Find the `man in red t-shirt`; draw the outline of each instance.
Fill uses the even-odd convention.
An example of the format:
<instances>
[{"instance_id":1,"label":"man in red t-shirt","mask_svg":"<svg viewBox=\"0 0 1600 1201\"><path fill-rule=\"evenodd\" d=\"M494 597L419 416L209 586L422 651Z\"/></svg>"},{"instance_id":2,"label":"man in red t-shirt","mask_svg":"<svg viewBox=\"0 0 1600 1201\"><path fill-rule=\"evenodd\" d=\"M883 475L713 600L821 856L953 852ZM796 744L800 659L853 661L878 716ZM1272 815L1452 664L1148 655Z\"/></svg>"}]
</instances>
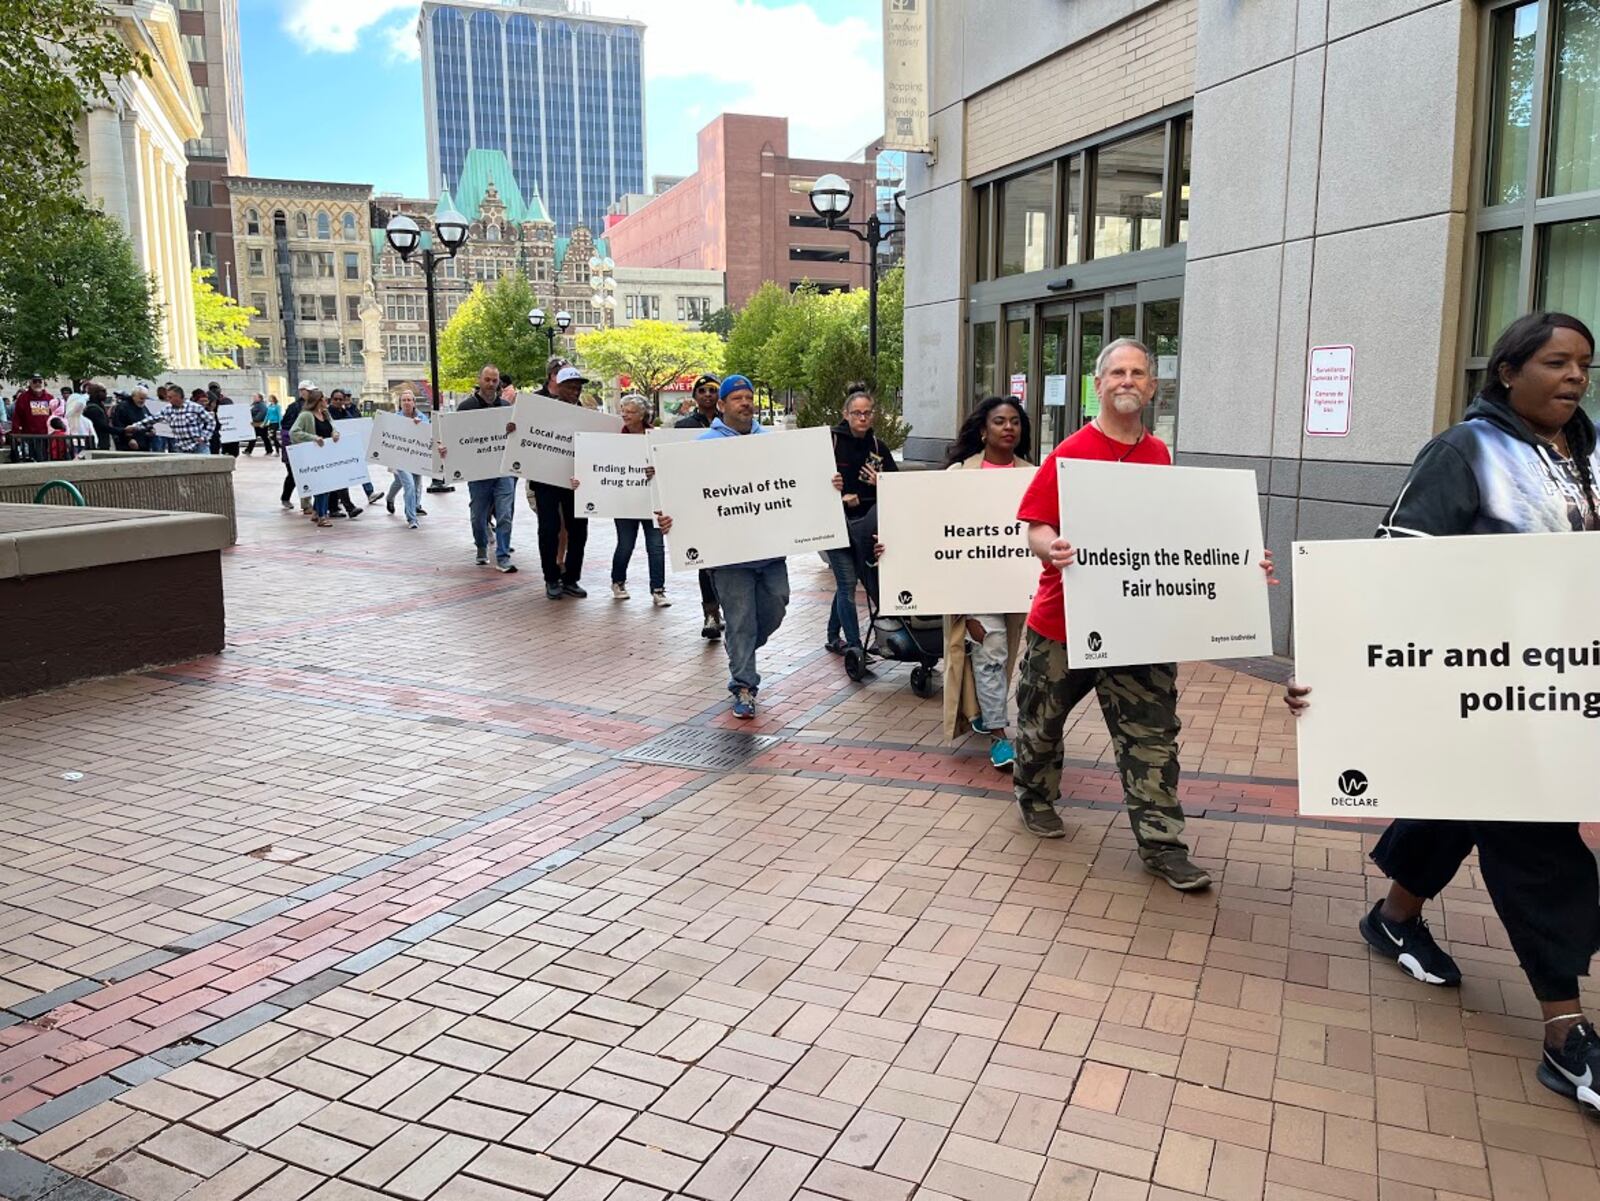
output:
<instances>
[{"instance_id":1,"label":"man in red t-shirt","mask_svg":"<svg viewBox=\"0 0 1600 1201\"><path fill-rule=\"evenodd\" d=\"M1071 458L1163 465L1172 464L1168 446L1144 429L1142 414L1156 392L1155 358L1143 344L1125 337L1107 345L1096 362L1094 383L1100 402L1098 416L1064 441L1044 460L1022 501L1017 517L1029 523L1029 545L1045 564L1029 616L1017 694L1018 711L1014 789L1025 827L1040 837L1063 838L1065 831L1054 804L1060 795L1064 728L1068 715L1091 691L1096 692L1114 745L1130 820L1145 868L1182 891L1209 886L1211 877L1191 861L1182 837L1185 821L1175 793L1179 775L1176 664L1068 669L1062 571L1074 562L1076 552L1059 534L1060 511L1056 459Z\"/></svg>"}]
</instances>

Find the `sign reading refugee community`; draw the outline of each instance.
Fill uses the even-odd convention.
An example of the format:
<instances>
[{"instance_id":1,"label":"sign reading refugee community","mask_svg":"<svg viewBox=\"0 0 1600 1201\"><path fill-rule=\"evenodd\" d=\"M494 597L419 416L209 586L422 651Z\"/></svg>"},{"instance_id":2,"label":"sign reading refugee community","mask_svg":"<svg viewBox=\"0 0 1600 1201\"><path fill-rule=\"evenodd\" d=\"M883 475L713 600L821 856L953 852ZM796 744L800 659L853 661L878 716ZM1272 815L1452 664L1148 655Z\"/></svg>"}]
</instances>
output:
<instances>
[{"instance_id":1,"label":"sign reading refugee community","mask_svg":"<svg viewBox=\"0 0 1600 1201\"><path fill-rule=\"evenodd\" d=\"M300 497L304 498L362 485L369 480L363 439L358 435L346 437L341 422L334 425L340 436L338 442L328 437L321 446L311 441L291 445L286 452Z\"/></svg>"},{"instance_id":2,"label":"sign reading refugee community","mask_svg":"<svg viewBox=\"0 0 1600 1201\"><path fill-rule=\"evenodd\" d=\"M655 508L649 473L650 457L646 438L638 435L580 432L575 435L575 464L572 477L579 481L574 501L578 515L585 518L629 518L652 519Z\"/></svg>"},{"instance_id":3,"label":"sign reading refugee community","mask_svg":"<svg viewBox=\"0 0 1600 1201\"><path fill-rule=\"evenodd\" d=\"M575 455L574 438L577 432L619 433L622 421L616 416L535 394L519 397L509 418L517 429L506 443L500 473L522 476L536 482L569 488L575 475Z\"/></svg>"},{"instance_id":4,"label":"sign reading refugee community","mask_svg":"<svg viewBox=\"0 0 1600 1201\"><path fill-rule=\"evenodd\" d=\"M438 440L444 473L451 483L470 482L503 476L501 461L508 440L507 427L515 410L512 406L498 406L493 408L441 413L437 418Z\"/></svg>"},{"instance_id":5,"label":"sign reading refugee community","mask_svg":"<svg viewBox=\"0 0 1600 1201\"><path fill-rule=\"evenodd\" d=\"M373 427L368 447L368 461L397 470L419 475L437 475L440 469L435 454L432 426L426 421L416 421L401 414L381 411L373 417Z\"/></svg>"},{"instance_id":6,"label":"sign reading refugee community","mask_svg":"<svg viewBox=\"0 0 1600 1201\"><path fill-rule=\"evenodd\" d=\"M1077 551L1077 562L1063 573L1070 667L1106 667L1271 654L1271 641L1266 578L1259 566L1264 551L1255 478L1252 471L1193 468L1057 459L1062 535Z\"/></svg>"},{"instance_id":7,"label":"sign reading refugee community","mask_svg":"<svg viewBox=\"0 0 1600 1201\"><path fill-rule=\"evenodd\" d=\"M653 449L663 512L674 520L668 537L674 570L691 570L824 550L848 544L841 499L831 482L836 471L830 430L813 428L780 434L771 433L658 445Z\"/></svg>"},{"instance_id":8,"label":"sign reading refugee community","mask_svg":"<svg viewBox=\"0 0 1600 1201\"><path fill-rule=\"evenodd\" d=\"M1297 679L1312 688L1310 709L1297 721L1300 809L1307 815L1535 821L1600 821L1600 797L1588 784L1600 771L1600 649L1594 599L1600 592L1600 540L1561 534L1296 543L1292 555Z\"/></svg>"},{"instance_id":9,"label":"sign reading refugee community","mask_svg":"<svg viewBox=\"0 0 1600 1201\"><path fill-rule=\"evenodd\" d=\"M1016 519L1022 496L1034 475L1033 469L932 472L897 472L880 476L878 487L878 538L885 548L880 564L882 612L895 615L1020 613L1028 611L1040 574L1040 562L1028 548L1028 524Z\"/></svg>"}]
</instances>

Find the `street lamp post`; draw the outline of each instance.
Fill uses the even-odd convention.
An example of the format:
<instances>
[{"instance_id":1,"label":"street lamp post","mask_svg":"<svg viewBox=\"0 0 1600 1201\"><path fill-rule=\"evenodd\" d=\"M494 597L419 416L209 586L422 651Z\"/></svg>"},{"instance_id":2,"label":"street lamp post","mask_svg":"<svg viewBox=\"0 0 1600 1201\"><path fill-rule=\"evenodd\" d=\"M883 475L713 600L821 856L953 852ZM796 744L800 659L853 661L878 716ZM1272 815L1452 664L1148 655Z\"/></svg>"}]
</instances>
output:
<instances>
[{"instance_id":1,"label":"street lamp post","mask_svg":"<svg viewBox=\"0 0 1600 1201\"><path fill-rule=\"evenodd\" d=\"M616 295L615 266L614 260L609 257L602 258L597 254L590 257L589 264L591 274L589 282L593 292L591 302L599 314L600 328L604 329L615 324Z\"/></svg>"},{"instance_id":2,"label":"street lamp post","mask_svg":"<svg viewBox=\"0 0 1600 1201\"><path fill-rule=\"evenodd\" d=\"M824 219L829 230L847 230L867 245L869 257L869 352L875 364L877 353L877 324L878 252L880 245L904 227L904 191L894 193L894 202L901 219L892 223L881 222L875 210L864 222L853 222L842 219L853 203L854 194L848 182L837 174L830 173L819 177L808 194L814 211Z\"/></svg>"},{"instance_id":3,"label":"street lamp post","mask_svg":"<svg viewBox=\"0 0 1600 1201\"><path fill-rule=\"evenodd\" d=\"M403 213L389 217L386 233L387 243L405 263L421 250L420 264L425 278L429 360L433 410L438 413L442 402L436 340L435 270L439 263L454 258L467 240L470 228L466 219L451 209L435 216L433 224L435 237L442 248L442 253L431 245L422 246L423 235L416 221Z\"/></svg>"},{"instance_id":4,"label":"street lamp post","mask_svg":"<svg viewBox=\"0 0 1600 1201\"><path fill-rule=\"evenodd\" d=\"M555 354L555 343L557 332L564 334L572 323L572 315L565 310L556 312L553 325L546 325L547 318L543 309L536 307L528 313L527 318L531 327L544 333L547 338L548 351L547 358Z\"/></svg>"}]
</instances>

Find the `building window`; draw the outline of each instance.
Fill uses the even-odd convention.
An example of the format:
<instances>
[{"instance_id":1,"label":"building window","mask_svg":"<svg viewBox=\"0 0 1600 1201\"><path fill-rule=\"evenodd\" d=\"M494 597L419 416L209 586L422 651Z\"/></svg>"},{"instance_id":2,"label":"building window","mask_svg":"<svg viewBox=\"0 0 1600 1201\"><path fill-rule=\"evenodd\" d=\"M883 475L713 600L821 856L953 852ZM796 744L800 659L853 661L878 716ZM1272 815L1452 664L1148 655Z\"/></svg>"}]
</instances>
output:
<instances>
[{"instance_id":1,"label":"building window","mask_svg":"<svg viewBox=\"0 0 1600 1201\"><path fill-rule=\"evenodd\" d=\"M255 352L254 359L256 366L265 366L275 362L273 351L273 343L270 337L260 337L258 341L258 346Z\"/></svg>"},{"instance_id":2,"label":"building window","mask_svg":"<svg viewBox=\"0 0 1600 1201\"><path fill-rule=\"evenodd\" d=\"M298 319L302 321L315 321L317 317L316 296L307 294L299 294L297 298L297 307Z\"/></svg>"},{"instance_id":3,"label":"building window","mask_svg":"<svg viewBox=\"0 0 1600 1201\"><path fill-rule=\"evenodd\" d=\"M308 365L320 364L321 360L320 348L320 341L315 338L301 340L300 344L302 351L303 362Z\"/></svg>"},{"instance_id":4,"label":"building window","mask_svg":"<svg viewBox=\"0 0 1600 1201\"><path fill-rule=\"evenodd\" d=\"M344 279L348 281L357 281L360 277L360 260L358 252L344 252L343 259Z\"/></svg>"},{"instance_id":5,"label":"building window","mask_svg":"<svg viewBox=\"0 0 1600 1201\"><path fill-rule=\"evenodd\" d=\"M316 218L317 228L317 239L322 240L331 240L331 224L329 216L325 211L319 211Z\"/></svg>"},{"instance_id":6,"label":"building window","mask_svg":"<svg viewBox=\"0 0 1600 1201\"><path fill-rule=\"evenodd\" d=\"M701 296L681 296L677 298L678 316L678 321L690 321L697 322L705 320L710 314L710 298Z\"/></svg>"},{"instance_id":7,"label":"building window","mask_svg":"<svg viewBox=\"0 0 1600 1201\"><path fill-rule=\"evenodd\" d=\"M347 339L347 348L349 361L353 364L363 361L364 341L358 338Z\"/></svg>"},{"instance_id":8,"label":"building window","mask_svg":"<svg viewBox=\"0 0 1600 1201\"><path fill-rule=\"evenodd\" d=\"M975 282L989 281L993 274L992 245L992 198L994 187L982 186L975 189L973 212L974 216L974 240Z\"/></svg>"},{"instance_id":9,"label":"building window","mask_svg":"<svg viewBox=\"0 0 1600 1201\"><path fill-rule=\"evenodd\" d=\"M386 293L384 302L386 319L393 321L417 321L425 318L425 303L423 297L413 292L391 292Z\"/></svg>"},{"instance_id":10,"label":"building window","mask_svg":"<svg viewBox=\"0 0 1600 1201\"><path fill-rule=\"evenodd\" d=\"M293 275L298 278L310 278L313 272L311 255L307 252L297 250L293 255Z\"/></svg>"},{"instance_id":11,"label":"building window","mask_svg":"<svg viewBox=\"0 0 1600 1201\"><path fill-rule=\"evenodd\" d=\"M306 215L302 212L295 215L295 228L296 236L303 239L309 237L309 227Z\"/></svg>"},{"instance_id":12,"label":"building window","mask_svg":"<svg viewBox=\"0 0 1600 1201\"><path fill-rule=\"evenodd\" d=\"M315 252L314 257L316 269L316 275L320 278L334 279L334 256L332 252Z\"/></svg>"},{"instance_id":13,"label":"building window","mask_svg":"<svg viewBox=\"0 0 1600 1201\"><path fill-rule=\"evenodd\" d=\"M248 249L248 273L252 276L265 276L265 258L263 249Z\"/></svg>"},{"instance_id":14,"label":"building window","mask_svg":"<svg viewBox=\"0 0 1600 1201\"><path fill-rule=\"evenodd\" d=\"M360 322L361 296L347 295L345 299L346 303L346 319L353 323Z\"/></svg>"},{"instance_id":15,"label":"building window","mask_svg":"<svg viewBox=\"0 0 1600 1201\"><path fill-rule=\"evenodd\" d=\"M246 234L250 236L260 236L261 230L258 209L252 208L247 210L246 219Z\"/></svg>"},{"instance_id":16,"label":"building window","mask_svg":"<svg viewBox=\"0 0 1600 1201\"><path fill-rule=\"evenodd\" d=\"M268 314L268 295L264 292L254 292L250 294L250 301L251 307L255 308L258 314L264 316Z\"/></svg>"},{"instance_id":17,"label":"building window","mask_svg":"<svg viewBox=\"0 0 1600 1201\"><path fill-rule=\"evenodd\" d=\"M341 361L341 348L339 339L323 339L323 363L337 366Z\"/></svg>"},{"instance_id":18,"label":"building window","mask_svg":"<svg viewBox=\"0 0 1600 1201\"><path fill-rule=\"evenodd\" d=\"M1495 339L1516 316L1536 308L1566 311L1594 327L1600 320L1600 204L1600 110L1594 103L1594 81L1600 69L1600 9L1590 0L1525 0L1493 6L1487 14L1489 53L1488 109L1484 141L1479 150L1484 179L1475 212L1476 256L1473 305L1474 325L1466 366L1470 378L1480 374ZM1600 413L1592 387L1583 407L1593 415Z\"/></svg>"},{"instance_id":19,"label":"building window","mask_svg":"<svg viewBox=\"0 0 1600 1201\"><path fill-rule=\"evenodd\" d=\"M636 320L638 316L638 296L634 294L627 294L624 298L624 307L625 319L630 320Z\"/></svg>"},{"instance_id":20,"label":"building window","mask_svg":"<svg viewBox=\"0 0 1600 1201\"><path fill-rule=\"evenodd\" d=\"M801 228L824 229L828 228L826 219L813 213L792 212L787 216L790 228Z\"/></svg>"},{"instance_id":21,"label":"building window","mask_svg":"<svg viewBox=\"0 0 1600 1201\"><path fill-rule=\"evenodd\" d=\"M345 241L356 241L358 237L358 224L354 213L345 213L342 219L342 233Z\"/></svg>"},{"instance_id":22,"label":"building window","mask_svg":"<svg viewBox=\"0 0 1600 1201\"><path fill-rule=\"evenodd\" d=\"M203 114L209 114L211 110L209 86L204 85L195 85L194 89L197 99L199 112Z\"/></svg>"},{"instance_id":23,"label":"building window","mask_svg":"<svg viewBox=\"0 0 1600 1201\"><path fill-rule=\"evenodd\" d=\"M1166 130L1157 129L1100 149L1096 154L1093 254L1096 259L1162 246L1161 236L1166 154Z\"/></svg>"},{"instance_id":24,"label":"building window","mask_svg":"<svg viewBox=\"0 0 1600 1201\"><path fill-rule=\"evenodd\" d=\"M338 313L337 296L323 295L319 299L321 320L333 322L338 320Z\"/></svg>"},{"instance_id":25,"label":"building window","mask_svg":"<svg viewBox=\"0 0 1600 1201\"><path fill-rule=\"evenodd\" d=\"M792 193L808 197L816 182L816 178L789 177L789 189Z\"/></svg>"},{"instance_id":26,"label":"building window","mask_svg":"<svg viewBox=\"0 0 1600 1201\"><path fill-rule=\"evenodd\" d=\"M789 261L808 262L849 263L849 248L835 249L791 246L789 250Z\"/></svg>"},{"instance_id":27,"label":"building window","mask_svg":"<svg viewBox=\"0 0 1600 1201\"><path fill-rule=\"evenodd\" d=\"M181 42L186 60L193 62L205 62L204 38L202 34L192 34L186 33L180 35Z\"/></svg>"},{"instance_id":28,"label":"building window","mask_svg":"<svg viewBox=\"0 0 1600 1201\"><path fill-rule=\"evenodd\" d=\"M1050 254L1054 230L1055 165L1050 164L1000 184L1000 246L999 275L1004 276L1042 270L1051 265Z\"/></svg>"},{"instance_id":29,"label":"building window","mask_svg":"<svg viewBox=\"0 0 1600 1201\"><path fill-rule=\"evenodd\" d=\"M200 207L211 207L213 203L213 196L212 181L207 179L191 179L187 181L188 202L191 206Z\"/></svg>"}]
</instances>

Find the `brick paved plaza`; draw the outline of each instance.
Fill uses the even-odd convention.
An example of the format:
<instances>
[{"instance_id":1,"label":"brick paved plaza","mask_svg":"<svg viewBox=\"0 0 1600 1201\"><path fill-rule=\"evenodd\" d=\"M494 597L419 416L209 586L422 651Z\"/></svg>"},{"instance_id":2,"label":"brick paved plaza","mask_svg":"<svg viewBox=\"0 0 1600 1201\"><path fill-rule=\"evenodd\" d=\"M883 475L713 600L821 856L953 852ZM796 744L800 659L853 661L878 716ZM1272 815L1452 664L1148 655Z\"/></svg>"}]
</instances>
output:
<instances>
[{"instance_id":1,"label":"brick paved plaza","mask_svg":"<svg viewBox=\"0 0 1600 1201\"><path fill-rule=\"evenodd\" d=\"M637 556L631 603L607 598L610 528L594 527L584 602L543 599L531 514L519 501L516 577L473 566L464 492L432 498L420 534L378 510L323 531L277 508L277 463L247 458L239 467L240 546L225 555L230 642L224 656L69 688L0 707L8 766L0 796L0 1137L0 1195L12 1198L555 1201L1188 1201L1583 1201L1600 1197L1600 1129L1534 1080L1539 1013L1477 879L1461 878L1429 916L1468 975L1460 992L1426 988L1370 956L1354 925L1384 884L1365 859L1373 831L1296 818L1293 739L1270 664L1185 669L1184 797L1196 858L1219 879L1212 891L1182 896L1139 870L1097 708L1082 709L1069 735L1065 841L1041 842L1024 833L983 745L944 746L937 699L917 700L900 665L857 687L821 646L831 579L817 560L793 560L789 622L766 653L756 753L720 770L661 764L644 744L665 734L728 729L723 652L703 641L693 580L670 578L671 610L651 610ZM128 613L128 631L160 630L161 613Z\"/></svg>"}]
</instances>

